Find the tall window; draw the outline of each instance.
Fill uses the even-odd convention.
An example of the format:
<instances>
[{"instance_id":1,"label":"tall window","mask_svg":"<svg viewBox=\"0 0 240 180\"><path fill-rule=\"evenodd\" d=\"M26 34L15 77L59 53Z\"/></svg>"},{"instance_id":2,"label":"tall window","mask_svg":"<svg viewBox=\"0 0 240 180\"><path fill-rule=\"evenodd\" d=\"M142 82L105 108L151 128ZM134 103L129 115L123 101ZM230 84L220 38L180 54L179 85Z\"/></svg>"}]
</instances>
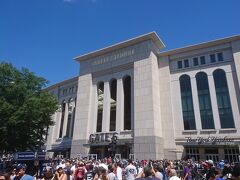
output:
<instances>
[{"instance_id":1,"label":"tall window","mask_svg":"<svg viewBox=\"0 0 240 180\"><path fill-rule=\"evenodd\" d=\"M124 130L131 130L131 78L130 76L126 76L124 79L123 83L124 91Z\"/></svg>"},{"instance_id":2,"label":"tall window","mask_svg":"<svg viewBox=\"0 0 240 180\"><path fill-rule=\"evenodd\" d=\"M197 72L196 78L198 94L199 105L201 118L202 128L203 129L214 129L214 123L212 110L211 103L210 94L209 90L208 79L207 74L203 72L199 72L198 74Z\"/></svg>"},{"instance_id":3,"label":"tall window","mask_svg":"<svg viewBox=\"0 0 240 180\"><path fill-rule=\"evenodd\" d=\"M102 82L101 81L98 85L97 89L98 101L98 106L97 121L97 127L96 132L101 132L102 130L102 122L103 108L104 92L104 83Z\"/></svg>"},{"instance_id":4,"label":"tall window","mask_svg":"<svg viewBox=\"0 0 240 180\"><path fill-rule=\"evenodd\" d=\"M115 131L116 129L116 105L117 89L117 81L118 80L114 79L112 81L111 79L110 86L110 91L111 95L110 104L110 131Z\"/></svg>"},{"instance_id":5,"label":"tall window","mask_svg":"<svg viewBox=\"0 0 240 180\"><path fill-rule=\"evenodd\" d=\"M235 127L233 117L230 99L227 83L225 71L221 70L223 69L218 69L213 72L214 81L216 90L217 101L219 113L220 118L221 128L233 128Z\"/></svg>"},{"instance_id":6,"label":"tall window","mask_svg":"<svg viewBox=\"0 0 240 180\"><path fill-rule=\"evenodd\" d=\"M59 138L62 138L63 132L63 128L65 113L65 104L66 104L64 100L61 106L62 112L61 118L60 129L59 134Z\"/></svg>"},{"instance_id":7,"label":"tall window","mask_svg":"<svg viewBox=\"0 0 240 180\"><path fill-rule=\"evenodd\" d=\"M184 126L184 130L191 130L196 129L194 113L193 103L192 96L191 86L190 77L187 75L182 75L180 78L180 86L181 94L182 108L183 118Z\"/></svg>"}]
</instances>

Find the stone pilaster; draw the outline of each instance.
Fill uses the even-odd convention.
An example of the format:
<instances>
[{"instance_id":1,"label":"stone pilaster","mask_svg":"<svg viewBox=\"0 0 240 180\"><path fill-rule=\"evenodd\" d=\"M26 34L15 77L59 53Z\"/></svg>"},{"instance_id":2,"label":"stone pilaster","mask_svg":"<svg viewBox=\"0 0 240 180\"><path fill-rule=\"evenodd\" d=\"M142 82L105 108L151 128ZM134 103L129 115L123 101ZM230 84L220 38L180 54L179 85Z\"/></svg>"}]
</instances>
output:
<instances>
[{"instance_id":1,"label":"stone pilaster","mask_svg":"<svg viewBox=\"0 0 240 180\"><path fill-rule=\"evenodd\" d=\"M123 83L122 79L118 79L117 82L117 94L116 115L116 131L118 132L123 131L124 127L124 99Z\"/></svg>"},{"instance_id":2,"label":"stone pilaster","mask_svg":"<svg viewBox=\"0 0 240 180\"><path fill-rule=\"evenodd\" d=\"M219 114L217 101L216 92L213 76L212 74L210 75L208 75L208 80L209 86L210 96L212 108L213 113L214 123L215 129L220 129L221 127L220 123L220 119Z\"/></svg>"},{"instance_id":3,"label":"stone pilaster","mask_svg":"<svg viewBox=\"0 0 240 180\"><path fill-rule=\"evenodd\" d=\"M77 98L76 113L75 118L74 131L72 143L71 148L71 157L77 157L78 154L87 154L89 150L88 148L82 146L88 142L89 130L89 124L91 123L90 119L91 115L92 89L92 78L91 74L86 74L88 75L83 75L79 77L78 82L78 89Z\"/></svg>"},{"instance_id":4,"label":"stone pilaster","mask_svg":"<svg viewBox=\"0 0 240 180\"><path fill-rule=\"evenodd\" d=\"M162 129L160 112L159 89L159 79L157 57L152 52L149 57L149 58L138 61L134 63L134 85L135 89L134 94L134 116L135 120L134 135L134 147L135 157L138 159L159 159L163 158L163 148Z\"/></svg>"},{"instance_id":5,"label":"stone pilaster","mask_svg":"<svg viewBox=\"0 0 240 180\"><path fill-rule=\"evenodd\" d=\"M195 77L191 77L191 86L193 101L194 112L195 118L196 129L198 130L202 129L201 120L200 112L199 103L198 97L197 86L196 79Z\"/></svg>"},{"instance_id":6,"label":"stone pilaster","mask_svg":"<svg viewBox=\"0 0 240 180\"><path fill-rule=\"evenodd\" d=\"M108 82L104 82L104 92L103 107L103 112L102 127L102 132L109 132L110 122L110 91L109 82L107 81Z\"/></svg>"}]
</instances>

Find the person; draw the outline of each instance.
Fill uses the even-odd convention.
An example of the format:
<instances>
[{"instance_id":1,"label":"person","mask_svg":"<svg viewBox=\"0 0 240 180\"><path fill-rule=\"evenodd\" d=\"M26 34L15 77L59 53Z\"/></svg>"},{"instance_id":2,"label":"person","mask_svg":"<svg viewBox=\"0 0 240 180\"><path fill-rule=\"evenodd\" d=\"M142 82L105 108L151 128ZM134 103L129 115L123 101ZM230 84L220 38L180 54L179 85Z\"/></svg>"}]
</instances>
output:
<instances>
[{"instance_id":1,"label":"person","mask_svg":"<svg viewBox=\"0 0 240 180\"><path fill-rule=\"evenodd\" d=\"M183 173L182 179L185 180L191 180L191 173L190 168L190 164L191 163L187 162L184 168Z\"/></svg>"},{"instance_id":2,"label":"person","mask_svg":"<svg viewBox=\"0 0 240 180\"><path fill-rule=\"evenodd\" d=\"M152 167L148 165L144 167L142 172L141 175L142 173L141 177L137 177L136 180L161 180L153 175L155 175L155 173L153 167Z\"/></svg>"},{"instance_id":3,"label":"person","mask_svg":"<svg viewBox=\"0 0 240 180\"><path fill-rule=\"evenodd\" d=\"M109 164L108 167L109 172L107 176L108 176L109 180L117 180L117 177L114 173L114 169L112 164Z\"/></svg>"},{"instance_id":4,"label":"person","mask_svg":"<svg viewBox=\"0 0 240 180\"><path fill-rule=\"evenodd\" d=\"M122 168L120 166L120 162L116 162L118 163L115 163L115 169L117 177L118 180L122 180Z\"/></svg>"},{"instance_id":5,"label":"person","mask_svg":"<svg viewBox=\"0 0 240 180\"><path fill-rule=\"evenodd\" d=\"M89 165L88 163L86 167L87 171L85 174L85 180L93 180L94 175L93 170L93 166L90 162Z\"/></svg>"},{"instance_id":6,"label":"person","mask_svg":"<svg viewBox=\"0 0 240 180\"><path fill-rule=\"evenodd\" d=\"M132 160L130 158L128 161L128 165L125 169L126 180L134 180L137 174L137 170L135 166L132 164Z\"/></svg>"},{"instance_id":7,"label":"person","mask_svg":"<svg viewBox=\"0 0 240 180\"><path fill-rule=\"evenodd\" d=\"M153 167L155 172L155 177L160 178L158 179L163 180L163 174L159 171L161 171L161 168L159 164L155 163L154 163Z\"/></svg>"},{"instance_id":8,"label":"person","mask_svg":"<svg viewBox=\"0 0 240 180\"><path fill-rule=\"evenodd\" d=\"M107 171L104 167L100 166L99 169L99 178L97 179L104 180L109 180L109 177L107 175Z\"/></svg>"},{"instance_id":9,"label":"person","mask_svg":"<svg viewBox=\"0 0 240 180\"><path fill-rule=\"evenodd\" d=\"M55 173L54 180L67 180L67 176L64 171L62 167L59 167Z\"/></svg>"},{"instance_id":10,"label":"person","mask_svg":"<svg viewBox=\"0 0 240 180\"><path fill-rule=\"evenodd\" d=\"M10 180L10 175L7 173L0 172L0 180Z\"/></svg>"},{"instance_id":11,"label":"person","mask_svg":"<svg viewBox=\"0 0 240 180\"><path fill-rule=\"evenodd\" d=\"M14 179L15 180L34 180L34 177L30 175L26 174L26 170L27 168L26 164L18 164L16 168L16 175Z\"/></svg>"},{"instance_id":12,"label":"person","mask_svg":"<svg viewBox=\"0 0 240 180\"><path fill-rule=\"evenodd\" d=\"M219 167L222 171L224 168L224 164L225 166L224 160L221 160L218 165L219 165Z\"/></svg>"},{"instance_id":13,"label":"person","mask_svg":"<svg viewBox=\"0 0 240 180\"><path fill-rule=\"evenodd\" d=\"M240 163L238 164L236 164L233 168L232 175L232 179L235 180L240 180Z\"/></svg>"},{"instance_id":14,"label":"person","mask_svg":"<svg viewBox=\"0 0 240 180\"><path fill-rule=\"evenodd\" d=\"M85 176L86 171L85 170L84 163L82 162L80 162L78 168L75 170L74 177L75 180L83 180Z\"/></svg>"},{"instance_id":15,"label":"person","mask_svg":"<svg viewBox=\"0 0 240 180\"><path fill-rule=\"evenodd\" d=\"M176 170L174 169L170 169L168 173L169 178L170 176L169 180L180 180L179 176L178 178L177 175Z\"/></svg>"},{"instance_id":16,"label":"person","mask_svg":"<svg viewBox=\"0 0 240 180\"><path fill-rule=\"evenodd\" d=\"M47 170L43 173L43 177L42 180L51 180L53 178L53 174L51 170Z\"/></svg>"}]
</instances>

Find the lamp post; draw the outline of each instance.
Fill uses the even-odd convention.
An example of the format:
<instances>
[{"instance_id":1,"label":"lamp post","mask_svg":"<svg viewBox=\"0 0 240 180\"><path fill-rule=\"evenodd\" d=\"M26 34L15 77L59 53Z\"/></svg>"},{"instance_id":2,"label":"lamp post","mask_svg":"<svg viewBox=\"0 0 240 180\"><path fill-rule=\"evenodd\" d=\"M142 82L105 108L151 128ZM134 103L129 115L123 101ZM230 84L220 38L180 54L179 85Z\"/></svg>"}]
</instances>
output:
<instances>
[{"instance_id":1,"label":"lamp post","mask_svg":"<svg viewBox=\"0 0 240 180\"><path fill-rule=\"evenodd\" d=\"M116 151L117 140L117 136L113 135L111 139L111 142L109 144L111 150L111 154L112 158L114 158Z\"/></svg>"}]
</instances>

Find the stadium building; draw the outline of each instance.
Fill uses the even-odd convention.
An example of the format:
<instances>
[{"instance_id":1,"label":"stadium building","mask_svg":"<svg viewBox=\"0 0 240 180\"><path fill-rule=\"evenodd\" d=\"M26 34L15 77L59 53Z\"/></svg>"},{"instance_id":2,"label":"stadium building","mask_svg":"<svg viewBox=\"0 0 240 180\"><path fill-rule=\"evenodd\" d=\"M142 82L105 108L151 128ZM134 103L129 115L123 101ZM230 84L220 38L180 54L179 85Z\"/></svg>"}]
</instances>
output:
<instances>
[{"instance_id":1,"label":"stadium building","mask_svg":"<svg viewBox=\"0 0 240 180\"><path fill-rule=\"evenodd\" d=\"M74 58L80 65L80 72L78 76L51 86L45 89L57 97L59 102L59 108L53 116L56 125L49 128L49 133L46 144L46 150L50 156L56 156L60 154L66 157L76 157L88 154L95 154L100 158L110 155L114 152L123 158L128 158L132 156L137 159L177 159L186 158L219 160L224 159L231 161L239 161L240 135L240 36L234 36L168 51L162 51L165 45L154 31L147 34L83 55Z\"/></svg>"}]
</instances>

